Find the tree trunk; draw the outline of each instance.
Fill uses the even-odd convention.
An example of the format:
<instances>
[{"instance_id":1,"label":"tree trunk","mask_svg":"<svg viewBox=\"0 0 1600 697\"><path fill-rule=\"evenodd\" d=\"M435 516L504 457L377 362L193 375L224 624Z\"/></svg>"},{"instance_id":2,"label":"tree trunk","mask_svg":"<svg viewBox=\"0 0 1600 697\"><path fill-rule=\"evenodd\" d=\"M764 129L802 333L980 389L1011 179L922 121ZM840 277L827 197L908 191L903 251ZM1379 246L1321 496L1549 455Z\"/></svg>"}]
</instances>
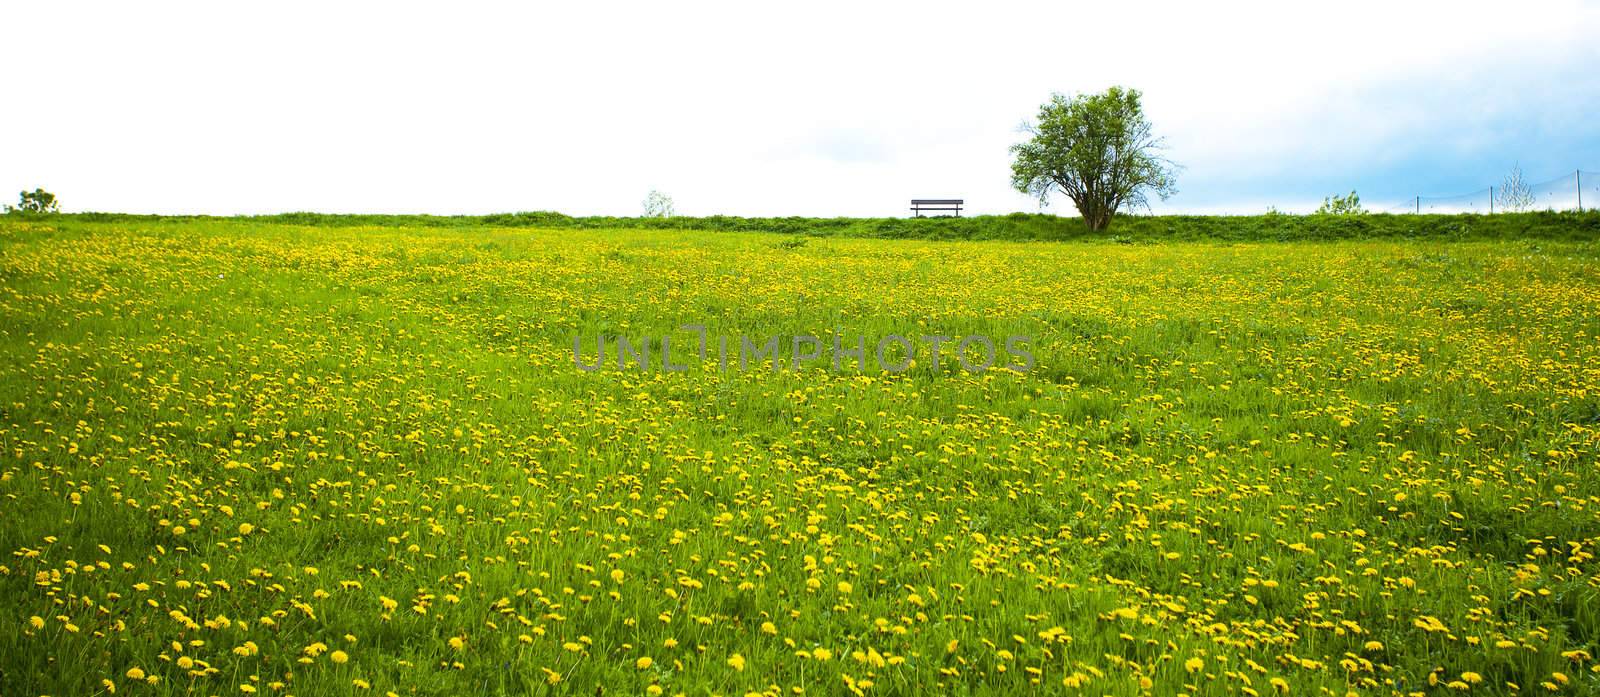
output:
<instances>
[{"instance_id":1,"label":"tree trunk","mask_svg":"<svg viewBox=\"0 0 1600 697\"><path fill-rule=\"evenodd\" d=\"M1112 207L1104 202L1095 200L1092 193L1073 200L1088 230L1095 232L1103 231L1109 227L1114 211Z\"/></svg>"},{"instance_id":2,"label":"tree trunk","mask_svg":"<svg viewBox=\"0 0 1600 697\"><path fill-rule=\"evenodd\" d=\"M1106 230L1109 226L1112 216L1111 212L1107 207L1099 205L1088 205L1081 213L1086 226L1091 231L1098 232Z\"/></svg>"}]
</instances>

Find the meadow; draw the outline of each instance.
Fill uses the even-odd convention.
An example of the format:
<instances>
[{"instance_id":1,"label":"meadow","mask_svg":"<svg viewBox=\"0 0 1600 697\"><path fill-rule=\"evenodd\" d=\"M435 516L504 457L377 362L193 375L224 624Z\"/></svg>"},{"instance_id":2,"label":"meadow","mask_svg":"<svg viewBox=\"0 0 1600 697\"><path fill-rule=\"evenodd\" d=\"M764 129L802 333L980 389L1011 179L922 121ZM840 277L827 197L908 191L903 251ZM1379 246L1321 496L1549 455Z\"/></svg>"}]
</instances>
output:
<instances>
[{"instance_id":1,"label":"meadow","mask_svg":"<svg viewBox=\"0 0 1600 697\"><path fill-rule=\"evenodd\" d=\"M1590 233L1487 238L1133 242L880 239L723 231L271 220L58 216L0 222L0 695L992 694L1185 695L1597 694L1600 686L1600 245ZM697 322L714 335L1030 335L1032 370L966 372L949 353L899 373L805 365L790 370L578 371L573 338L679 336Z\"/></svg>"}]
</instances>

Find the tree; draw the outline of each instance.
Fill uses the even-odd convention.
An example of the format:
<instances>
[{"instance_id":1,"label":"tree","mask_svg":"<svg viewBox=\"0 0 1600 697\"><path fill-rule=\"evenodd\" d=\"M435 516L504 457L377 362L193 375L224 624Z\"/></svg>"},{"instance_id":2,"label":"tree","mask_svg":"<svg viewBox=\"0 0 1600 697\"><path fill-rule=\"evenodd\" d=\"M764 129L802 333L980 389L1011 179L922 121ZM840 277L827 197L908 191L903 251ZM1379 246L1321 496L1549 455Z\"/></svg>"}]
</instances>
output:
<instances>
[{"instance_id":1,"label":"tree","mask_svg":"<svg viewBox=\"0 0 1600 697\"><path fill-rule=\"evenodd\" d=\"M1519 164L1514 166L1505 178L1501 186L1496 192L1495 199L1496 207L1503 211L1516 212L1528 210L1535 205L1536 200L1529 187L1524 181Z\"/></svg>"},{"instance_id":2,"label":"tree","mask_svg":"<svg viewBox=\"0 0 1600 697\"><path fill-rule=\"evenodd\" d=\"M651 190L643 204L643 216L653 218L668 218L674 215L674 205L670 196L656 190Z\"/></svg>"},{"instance_id":3,"label":"tree","mask_svg":"<svg viewBox=\"0 0 1600 697\"><path fill-rule=\"evenodd\" d=\"M1148 207L1147 194L1154 193L1164 200L1175 192L1175 172L1178 167L1158 154L1164 143L1152 135L1151 123L1143 115L1140 91L1116 86L1101 94L1055 95L1039 109L1037 123L1023 126L1031 139L1013 146L1012 184L1018 191L1035 196L1046 206L1050 195L1059 191L1072 200L1089 230L1106 230L1114 214L1125 207Z\"/></svg>"},{"instance_id":4,"label":"tree","mask_svg":"<svg viewBox=\"0 0 1600 697\"><path fill-rule=\"evenodd\" d=\"M33 192L22 191L19 195L19 206L6 206L6 213L20 212L27 213L59 213L59 206L56 196L40 188L36 188Z\"/></svg>"},{"instance_id":5,"label":"tree","mask_svg":"<svg viewBox=\"0 0 1600 697\"><path fill-rule=\"evenodd\" d=\"M1334 196L1326 197L1320 207L1314 212L1318 215L1358 215L1367 213L1360 203L1358 194L1353 190L1346 196Z\"/></svg>"}]
</instances>

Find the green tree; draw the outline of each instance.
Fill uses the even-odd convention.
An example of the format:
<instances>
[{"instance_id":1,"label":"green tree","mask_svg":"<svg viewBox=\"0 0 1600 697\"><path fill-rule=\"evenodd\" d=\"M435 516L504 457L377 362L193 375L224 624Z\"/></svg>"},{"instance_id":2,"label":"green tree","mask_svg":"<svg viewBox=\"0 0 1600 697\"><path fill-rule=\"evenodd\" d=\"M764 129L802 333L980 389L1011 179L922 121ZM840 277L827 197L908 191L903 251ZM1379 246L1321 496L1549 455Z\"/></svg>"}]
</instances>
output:
<instances>
[{"instance_id":1,"label":"green tree","mask_svg":"<svg viewBox=\"0 0 1600 697\"><path fill-rule=\"evenodd\" d=\"M1353 190L1346 196L1327 196L1321 206L1314 212L1318 215L1359 215L1367 212L1361 205L1357 193Z\"/></svg>"},{"instance_id":2,"label":"green tree","mask_svg":"<svg viewBox=\"0 0 1600 697\"><path fill-rule=\"evenodd\" d=\"M19 195L19 205L15 206L6 205L6 213L20 212L25 213L59 213L59 206L56 196L40 188L36 188L33 192L22 191Z\"/></svg>"},{"instance_id":3,"label":"green tree","mask_svg":"<svg viewBox=\"0 0 1600 697\"><path fill-rule=\"evenodd\" d=\"M1012 184L1018 191L1035 196L1046 206L1052 193L1062 193L1072 200L1089 230L1106 230L1114 214L1126 207L1148 207L1147 194L1154 193L1164 200L1175 192L1175 172L1178 167L1158 154L1164 143L1152 135L1152 127L1142 111L1140 91L1114 86L1103 93L1068 96L1056 94L1040 108L1036 123L1023 126L1031 139L1013 146Z\"/></svg>"}]
</instances>

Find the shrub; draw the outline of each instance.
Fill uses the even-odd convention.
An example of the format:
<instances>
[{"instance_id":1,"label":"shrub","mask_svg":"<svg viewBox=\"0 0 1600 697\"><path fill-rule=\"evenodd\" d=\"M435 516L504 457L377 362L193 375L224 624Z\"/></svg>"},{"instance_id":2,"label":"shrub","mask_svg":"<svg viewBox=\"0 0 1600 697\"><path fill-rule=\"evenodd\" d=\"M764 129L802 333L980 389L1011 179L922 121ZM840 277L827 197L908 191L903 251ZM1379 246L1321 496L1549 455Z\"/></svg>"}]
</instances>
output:
<instances>
[{"instance_id":1,"label":"shrub","mask_svg":"<svg viewBox=\"0 0 1600 697\"><path fill-rule=\"evenodd\" d=\"M6 213L60 213L59 206L56 195L37 187L33 192L24 191L19 193L19 206L6 206Z\"/></svg>"},{"instance_id":2,"label":"shrub","mask_svg":"<svg viewBox=\"0 0 1600 697\"><path fill-rule=\"evenodd\" d=\"M1358 215L1368 213L1360 205L1359 197L1353 189L1347 196L1332 196L1325 198L1323 204L1314 212L1318 215Z\"/></svg>"}]
</instances>

